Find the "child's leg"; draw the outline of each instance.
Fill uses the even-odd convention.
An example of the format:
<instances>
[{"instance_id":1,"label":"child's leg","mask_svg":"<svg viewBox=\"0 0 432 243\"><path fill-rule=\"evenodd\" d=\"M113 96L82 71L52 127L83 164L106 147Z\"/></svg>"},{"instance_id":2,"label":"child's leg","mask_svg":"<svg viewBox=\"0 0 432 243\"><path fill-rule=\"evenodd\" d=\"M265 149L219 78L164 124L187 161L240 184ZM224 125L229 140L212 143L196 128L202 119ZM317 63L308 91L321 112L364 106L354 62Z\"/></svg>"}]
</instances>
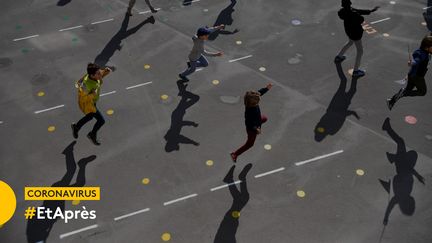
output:
<instances>
[{"instance_id":1,"label":"child's leg","mask_svg":"<svg viewBox=\"0 0 432 243\"><path fill-rule=\"evenodd\" d=\"M236 151L233 153L237 156L241 155L243 153L249 149L253 146L257 135L256 131L248 131L247 130L248 138L245 144Z\"/></svg>"},{"instance_id":2,"label":"child's leg","mask_svg":"<svg viewBox=\"0 0 432 243\"><path fill-rule=\"evenodd\" d=\"M94 117L95 117L97 121L94 126L91 132L92 134L96 136L97 134L97 132L105 123L104 117L102 115L99 111L100 110L96 110L96 113L94 113Z\"/></svg>"},{"instance_id":3,"label":"child's leg","mask_svg":"<svg viewBox=\"0 0 432 243\"><path fill-rule=\"evenodd\" d=\"M421 77L412 77L414 78L409 78L408 81L407 88L405 89L404 96L423 96L426 94L427 90L425 79ZM414 87L416 87L416 90L414 90Z\"/></svg>"},{"instance_id":4,"label":"child's leg","mask_svg":"<svg viewBox=\"0 0 432 243\"><path fill-rule=\"evenodd\" d=\"M207 59L202 55L201 55L199 59L197 60L198 64L197 62L197 67L207 67L209 64Z\"/></svg>"},{"instance_id":5,"label":"child's leg","mask_svg":"<svg viewBox=\"0 0 432 243\"><path fill-rule=\"evenodd\" d=\"M190 61L190 67L189 67L182 73L180 74L185 77L193 73L194 72L195 72L197 65L197 61Z\"/></svg>"},{"instance_id":6,"label":"child's leg","mask_svg":"<svg viewBox=\"0 0 432 243\"><path fill-rule=\"evenodd\" d=\"M361 39L357 41L354 41L357 51L356 55L356 59L354 67L354 71L359 69L361 61L361 60L363 53L363 48Z\"/></svg>"},{"instance_id":7,"label":"child's leg","mask_svg":"<svg viewBox=\"0 0 432 243\"><path fill-rule=\"evenodd\" d=\"M340 51L338 55L339 56L343 56L348 49L352 46L353 42L350 38L349 40L343 47Z\"/></svg>"}]
</instances>

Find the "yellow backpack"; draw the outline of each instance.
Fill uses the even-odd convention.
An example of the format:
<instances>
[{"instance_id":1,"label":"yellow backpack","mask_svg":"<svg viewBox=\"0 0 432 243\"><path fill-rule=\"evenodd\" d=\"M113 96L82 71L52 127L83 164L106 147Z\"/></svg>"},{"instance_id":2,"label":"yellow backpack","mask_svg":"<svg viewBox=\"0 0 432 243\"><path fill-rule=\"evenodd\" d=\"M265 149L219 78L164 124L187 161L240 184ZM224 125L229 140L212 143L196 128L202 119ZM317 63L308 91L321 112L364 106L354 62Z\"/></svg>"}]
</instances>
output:
<instances>
[{"instance_id":1,"label":"yellow backpack","mask_svg":"<svg viewBox=\"0 0 432 243\"><path fill-rule=\"evenodd\" d=\"M96 113L96 107L94 101L95 97L95 93L88 93L84 86L83 80L85 76L84 77L77 81L75 85L75 86L78 90L78 104L81 111L86 115L90 113Z\"/></svg>"}]
</instances>

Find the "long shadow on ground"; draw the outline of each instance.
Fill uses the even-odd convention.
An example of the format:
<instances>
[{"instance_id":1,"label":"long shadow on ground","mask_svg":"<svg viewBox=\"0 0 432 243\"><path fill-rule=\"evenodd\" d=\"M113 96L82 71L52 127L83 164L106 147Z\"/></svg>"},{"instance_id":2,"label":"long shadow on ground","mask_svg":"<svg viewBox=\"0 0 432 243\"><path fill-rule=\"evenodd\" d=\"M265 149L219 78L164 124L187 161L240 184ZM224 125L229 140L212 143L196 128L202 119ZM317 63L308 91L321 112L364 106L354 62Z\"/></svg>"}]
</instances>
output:
<instances>
[{"instance_id":1,"label":"long shadow on ground","mask_svg":"<svg viewBox=\"0 0 432 243\"><path fill-rule=\"evenodd\" d=\"M333 97L325 113L315 127L314 131L315 135L315 141L320 142L325 139L329 135L334 135L342 128L345 121L348 116L353 115L358 119L361 119L356 112L348 109L355 94L356 90L357 82L358 78L352 78L350 89L346 92L347 83L347 79L343 71L340 62L336 66L338 75L340 79L340 84L337 91Z\"/></svg>"},{"instance_id":2,"label":"long shadow on ground","mask_svg":"<svg viewBox=\"0 0 432 243\"><path fill-rule=\"evenodd\" d=\"M76 143L76 141L74 141L65 148L63 152L65 156L66 162L66 172L62 179L58 181L51 185L51 187L83 187L86 181L85 174L85 170L88 163L96 159L95 155L90 156L79 160L78 163L75 162L74 154L73 150ZM26 232L27 236L27 240L29 243L46 242L47 239L54 224L56 223L57 219L48 219L40 220L35 217L28 220ZM65 200L45 200L41 206L51 210L53 214L59 207L64 214L65 208ZM73 178L78 164L79 169L75 184L70 184Z\"/></svg>"}]
</instances>

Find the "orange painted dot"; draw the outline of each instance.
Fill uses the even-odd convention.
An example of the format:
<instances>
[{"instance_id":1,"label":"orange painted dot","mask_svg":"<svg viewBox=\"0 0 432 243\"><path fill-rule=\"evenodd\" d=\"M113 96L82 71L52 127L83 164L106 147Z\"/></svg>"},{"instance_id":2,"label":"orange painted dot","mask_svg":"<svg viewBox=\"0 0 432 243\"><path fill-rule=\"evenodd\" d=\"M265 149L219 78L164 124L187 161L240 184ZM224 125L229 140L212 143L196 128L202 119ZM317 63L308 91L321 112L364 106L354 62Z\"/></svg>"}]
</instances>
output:
<instances>
[{"instance_id":1,"label":"orange painted dot","mask_svg":"<svg viewBox=\"0 0 432 243\"><path fill-rule=\"evenodd\" d=\"M56 126L49 126L48 129L49 132L54 132L56 128L54 127Z\"/></svg>"},{"instance_id":2,"label":"orange painted dot","mask_svg":"<svg viewBox=\"0 0 432 243\"><path fill-rule=\"evenodd\" d=\"M169 97L168 95L164 94L162 95L161 96L162 101L163 100L167 100Z\"/></svg>"},{"instance_id":3,"label":"orange painted dot","mask_svg":"<svg viewBox=\"0 0 432 243\"><path fill-rule=\"evenodd\" d=\"M149 64L145 64L144 67L144 69L150 69L151 66Z\"/></svg>"},{"instance_id":4,"label":"orange painted dot","mask_svg":"<svg viewBox=\"0 0 432 243\"><path fill-rule=\"evenodd\" d=\"M36 94L40 97L41 97L45 95L46 94L42 91L41 91Z\"/></svg>"},{"instance_id":5,"label":"orange painted dot","mask_svg":"<svg viewBox=\"0 0 432 243\"><path fill-rule=\"evenodd\" d=\"M145 178L143 179L142 180L142 184L146 185L150 183L150 179L149 178Z\"/></svg>"},{"instance_id":6,"label":"orange painted dot","mask_svg":"<svg viewBox=\"0 0 432 243\"><path fill-rule=\"evenodd\" d=\"M206 163L207 166L213 166L214 162L213 160L207 160Z\"/></svg>"}]
</instances>

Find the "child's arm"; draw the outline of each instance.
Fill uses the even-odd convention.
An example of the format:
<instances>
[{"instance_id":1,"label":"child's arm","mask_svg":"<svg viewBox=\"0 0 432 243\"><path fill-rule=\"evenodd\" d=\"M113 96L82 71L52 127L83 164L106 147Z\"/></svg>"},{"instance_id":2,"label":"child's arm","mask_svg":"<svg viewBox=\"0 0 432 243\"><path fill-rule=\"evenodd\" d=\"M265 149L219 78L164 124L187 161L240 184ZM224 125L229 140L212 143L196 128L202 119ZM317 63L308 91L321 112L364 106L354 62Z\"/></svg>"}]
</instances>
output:
<instances>
[{"instance_id":1,"label":"child's arm","mask_svg":"<svg viewBox=\"0 0 432 243\"><path fill-rule=\"evenodd\" d=\"M259 90L258 91L262 97L262 95L263 95L270 90L273 86L273 84L269 83L266 87Z\"/></svg>"},{"instance_id":2,"label":"child's arm","mask_svg":"<svg viewBox=\"0 0 432 243\"><path fill-rule=\"evenodd\" d=\"M378 10L379 6L374 7L372 10L357 9L353 8L351 9L353 10L359 14L362 15L369 15L369 14Z\"/></svg>"}]
</instances>

